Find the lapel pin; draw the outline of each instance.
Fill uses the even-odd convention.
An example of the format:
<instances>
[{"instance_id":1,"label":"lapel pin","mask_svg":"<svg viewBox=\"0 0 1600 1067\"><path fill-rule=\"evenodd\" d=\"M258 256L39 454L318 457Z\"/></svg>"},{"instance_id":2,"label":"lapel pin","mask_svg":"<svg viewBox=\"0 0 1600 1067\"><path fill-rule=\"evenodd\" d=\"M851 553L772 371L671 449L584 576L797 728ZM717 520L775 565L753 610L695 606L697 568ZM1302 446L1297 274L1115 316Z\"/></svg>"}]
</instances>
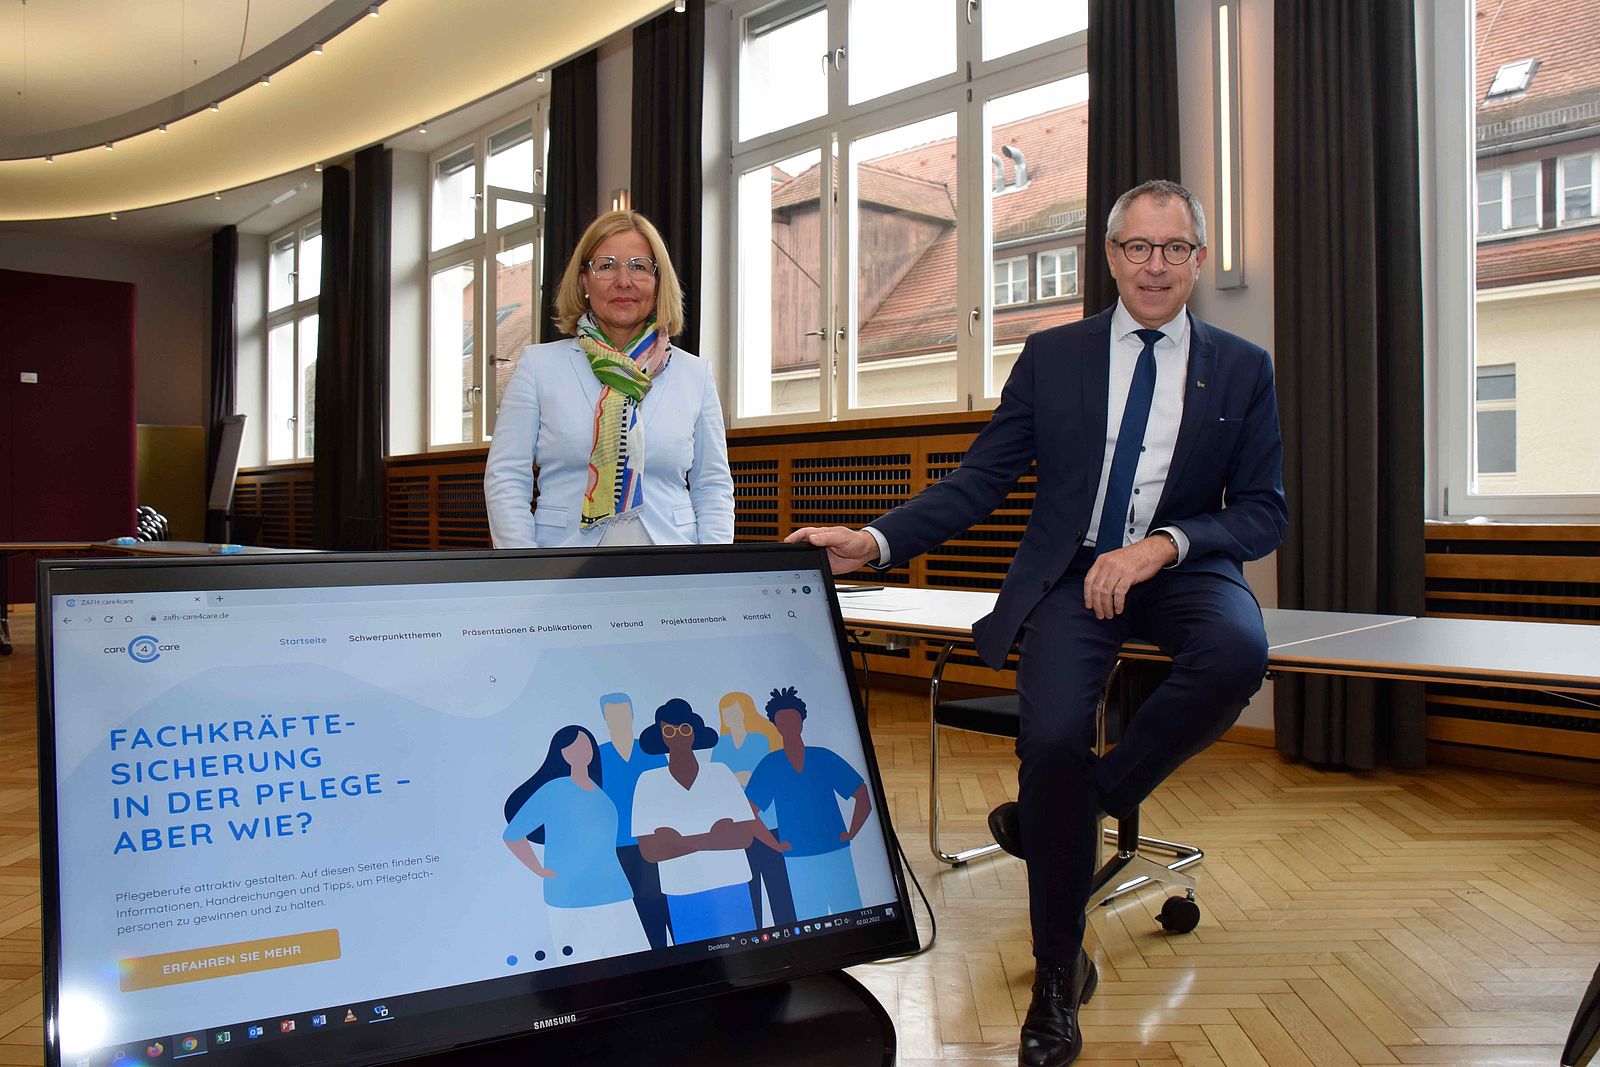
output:
<instances>
[{"instance_id":1,"label":"lapel pin","mask_svg":"<svg viewBox=\"0 0 1600 1067\"><path fill-rule=\"evenodd\" d=\"M1195 383L1196 387L1200 389L1206 389L1206 382L1197 380Z\"/></svg>"}]
</instances>

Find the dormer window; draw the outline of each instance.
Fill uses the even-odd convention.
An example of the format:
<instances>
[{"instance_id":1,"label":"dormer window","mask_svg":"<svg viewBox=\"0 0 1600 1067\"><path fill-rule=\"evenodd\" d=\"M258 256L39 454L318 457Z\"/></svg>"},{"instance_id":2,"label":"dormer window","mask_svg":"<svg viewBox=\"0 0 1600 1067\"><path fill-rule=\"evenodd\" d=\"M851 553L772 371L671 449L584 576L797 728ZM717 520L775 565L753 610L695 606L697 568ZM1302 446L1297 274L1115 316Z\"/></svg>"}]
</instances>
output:
<instances>
[{"instance_id":1,"label":"dormer window","mask_svg":"<svg viewBox=\"0 0 1600 1067\"><path fill-rule=\"evenodd\" d=\"M1486 100L1491 100L1526 91L1539 62L1537 59L1527 59L1503 65L1499 68L1487 92Z\"/></svg>"}]
</instances>

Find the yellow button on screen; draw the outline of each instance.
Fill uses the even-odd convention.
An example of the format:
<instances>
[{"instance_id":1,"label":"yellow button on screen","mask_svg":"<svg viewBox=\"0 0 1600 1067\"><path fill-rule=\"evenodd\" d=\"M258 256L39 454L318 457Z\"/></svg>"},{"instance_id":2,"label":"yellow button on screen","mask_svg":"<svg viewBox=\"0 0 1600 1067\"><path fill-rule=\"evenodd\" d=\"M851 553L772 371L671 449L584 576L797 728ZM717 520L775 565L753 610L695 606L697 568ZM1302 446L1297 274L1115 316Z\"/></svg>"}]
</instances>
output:
<instances>
[{"instance_id":1,"label":"yellow button on screen","mask_svg":"<svg viewBox=\"0 0 1600 1067\"><path fill-rule=\"evenodd\" d=\"M329 929L120 960L120 989L125 992L263 971L337 959L341 956L338 931Z\"/></svg>"}]
</instances>

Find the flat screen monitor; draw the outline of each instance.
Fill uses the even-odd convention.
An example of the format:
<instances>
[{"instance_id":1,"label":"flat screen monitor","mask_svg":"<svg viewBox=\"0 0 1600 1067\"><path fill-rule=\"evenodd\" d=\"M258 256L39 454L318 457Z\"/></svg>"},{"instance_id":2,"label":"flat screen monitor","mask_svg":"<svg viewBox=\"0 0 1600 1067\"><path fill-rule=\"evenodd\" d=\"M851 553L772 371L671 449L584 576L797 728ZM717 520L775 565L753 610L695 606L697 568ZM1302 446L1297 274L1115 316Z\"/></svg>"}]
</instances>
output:
<instances>
[{"instance_id":1,"label":"flat screen monitor","mask_svg":"<svg viewBox=\"0 0 1600 1067\"><path fill-rule=\"evenodd\" d=\"M40 745L47 1064L133 1067L204 1056L197 1064L358 1064L394 1061L905 953L918 944L833 588L818 550L780 545L649 550L274 556L53 561L40 564Z\"/></svg>"}]
</instances>

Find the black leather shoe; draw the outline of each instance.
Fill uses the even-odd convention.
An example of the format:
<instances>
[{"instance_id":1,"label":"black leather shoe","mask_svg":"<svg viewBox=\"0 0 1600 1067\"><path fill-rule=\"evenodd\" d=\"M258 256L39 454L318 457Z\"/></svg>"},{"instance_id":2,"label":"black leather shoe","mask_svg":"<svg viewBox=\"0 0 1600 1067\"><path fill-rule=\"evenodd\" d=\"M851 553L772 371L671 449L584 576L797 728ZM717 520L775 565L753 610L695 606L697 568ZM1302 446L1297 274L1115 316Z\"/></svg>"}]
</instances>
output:
<instances>
[{"instance_id":1,"label":"black leather shoe","mask_svg":"<svg viewBox=\"0 0 1600 1067\"><path fill-rule=\"evenodd\" d=\"M1098 983L1098 970L1082 949L1072 968L1038 960L1030 1007L1022 1025L1018 1062L1020 1067L1064 1067L1076 1060L1084 1045L1078 1022L1078 1007L1092 998Z\"/></svg>"},{"instance_id":2,"label":"black leather shoe","mask_svg":"<svg viewBox=\"0 0 1600 1067\"><path fill-rule=\"evenodd\" d=\"M1018 803L1008 801L999 805L989 813L987 822L994 839L1004 851L1018 858L1024 858L1020 822L1020 807Z\"/></svg>"}]
</instances>

